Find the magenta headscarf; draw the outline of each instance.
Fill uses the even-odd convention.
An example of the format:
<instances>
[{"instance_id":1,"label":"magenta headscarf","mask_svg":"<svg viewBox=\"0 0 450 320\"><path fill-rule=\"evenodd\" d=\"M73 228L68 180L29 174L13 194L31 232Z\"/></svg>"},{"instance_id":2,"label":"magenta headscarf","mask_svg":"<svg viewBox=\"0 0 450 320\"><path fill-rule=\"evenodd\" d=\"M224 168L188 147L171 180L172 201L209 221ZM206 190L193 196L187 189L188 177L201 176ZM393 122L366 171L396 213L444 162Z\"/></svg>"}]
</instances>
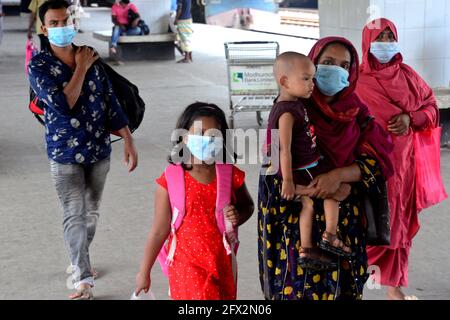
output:
<instances>
[{"instance_id":1,"label":"magenta headscarf","mask_svg":"<svg viewBox=\"0 0 450 320\"><path fill-rule=\"evenodd\" d=\"M361 65L361 73L364 78L363 84L359 83L358 93L363 97L370 97L370 100L378 100L380 94L388 98L391 102L389 107L372 109L375 112L378 119L387 119L401 112L405 113L414 112L422 109L427 115L434 127L439 126L439 113L433 91L417 73L410 67L403 63L403 58L400 53L395 56L392 61L386 64L381 64L370 52L371 43L375 41L381 32L388 28L394 33L395 39L398 42L398 34L397 29L393 22L385 18L381 18L373 21L366 26L363 31L363 41L362 45L363 55L363 61ZM427 106L433 106L428 111ZM372 26L378 26L376 29ZM381 88L381 91L376 89Z\"/></svg>"},{"instance_id":2,"label":"magenta headscarf","mask_svg":"<svg viewBox=\"0 0 450 320\"><path fill-rule=\"evenodd\" d=\"M320 57L326 46L332 43L341 43L351 52L352 62L349 72L349 78L350 86L342 91L336 101L330 104L325 101L325 97L316 86L312 98L307 104L309 115L318 139L318 144L321 151L332 164L337 168L349 166L354 163L358 156L365 153L374 157L378 160L386 179L393 174L393 167L389 155L393 149L392 140L386 131L374 121L366 122L370 115L368 108L359 98L355 92L359 75L359 58L356 50L349 40L339 37L327 37L318 41L312 49L309 56L316 66ZM367 124L365 130L360 128Z\"/></svg>"}]
</instances>

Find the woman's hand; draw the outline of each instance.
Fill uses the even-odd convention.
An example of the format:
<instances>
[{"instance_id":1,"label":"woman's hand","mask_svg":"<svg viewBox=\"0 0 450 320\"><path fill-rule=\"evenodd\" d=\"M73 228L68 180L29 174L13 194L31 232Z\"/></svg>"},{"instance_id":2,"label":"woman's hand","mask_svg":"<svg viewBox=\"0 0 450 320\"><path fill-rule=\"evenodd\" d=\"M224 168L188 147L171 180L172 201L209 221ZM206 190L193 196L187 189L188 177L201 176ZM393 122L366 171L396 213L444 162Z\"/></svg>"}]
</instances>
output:
<instances>
[{"instance_id":1,"label":"woman's hand","mask_svg":"<svg viewBox=\"0 0 450 320\"><path fill-rule=\"evenodd\" d=\"M296 185L295 193L297 197L306 196L311 198L315 196L316 195L318 190L315 187L311 188L310 188L306 186Z\"/></svg>"},{"instance_id":2,"label":"woman's hand","mask_svg":"<svg viewBox=\"0 0 450 320\"><path fill-rule=\"evenodd\" d=\"M315 178L307 188L316 188L317 190L316 194L312 196L320 199L325 199L330 198L338 191L341 185L342 181L339 174L339 170L334 170L326 174L321 175Z\"/></svg>"},{"instance_id":3,"label":"woman's hand","mask_svg":"<svg viewBox=\"0 0 450 320\"><path fill-rule=\"evenodd\" d=\"M395 135L401 136L407 134L409 130L411 122L411 117L407 114L399 114L401 115L394 116L389 123L387 128L389 132Z\"/></svg>"},{"instance_id":4,"label":"woman's hand","mask_svg":"<svg viewBox=\"0 0 450 320\"><path fill-rule=\"evenodd\" d=\"M139 272L136 277L136 286L135 293L138 297L142 290L143 291L147 294L150 288L151 282L150 274L149 273L145 274L141 272Z\"/></svg>"}]
</instances>

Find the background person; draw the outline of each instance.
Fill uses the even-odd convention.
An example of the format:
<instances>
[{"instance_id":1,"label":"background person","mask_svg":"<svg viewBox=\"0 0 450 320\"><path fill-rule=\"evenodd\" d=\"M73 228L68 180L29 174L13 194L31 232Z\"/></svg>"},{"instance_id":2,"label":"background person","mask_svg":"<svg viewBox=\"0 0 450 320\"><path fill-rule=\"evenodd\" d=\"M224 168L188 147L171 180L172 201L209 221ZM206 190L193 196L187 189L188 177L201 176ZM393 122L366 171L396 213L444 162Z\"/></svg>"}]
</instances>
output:
<instances>
[{"instance_id":1,"label":"background person","mask_svg":"<svg viewBox=\"0 0 450 320\"><path fill-rule=\"evenodd\" d=\"M175 23L177 27L177 34L176 36L177 40L177 44L181 50L184 57L182 60L178 61L178 63L188 63L193 62L192 53L192 43L193 27L193 23L191 11L191 0L178 0L177 5L177 15Z\"/></svg>"},{"instance_id":2,"label":"background person","mask_svg":"<svg viewBox=\"0 0 450 320\"><path fill-rule=\"evenodd\" d=\"M112 19L113 25L114 23L113 30L111 41L111 46L110 50L113 55L117 55L117 47L120 36L125 35L132 35L136 36L142 34L142 30L138 25L140 17L137 7L128 0L120 0L119 2L114 4L111 10ZM130 22L129 15L129 11L132 11L134 14L134 19Z\"/></svg>"},{"instance_id":3,"label":"background person","mask_svg":"<svg viewBox=\"0 0 450 320\"><path fill-rule=\"evenodd\" d=\"M379 19L368 24L363 31L363 61L361 67L361 73L357 91L359 95L368 105L377 122L389 132L394 143L394 149L392 157L395 173L387 182L391 229L391 242L389 247L368 247L369 264L380 266L381 276L381 284L388 287L387 298L393 300L418 299L413 296L406 296L401 287L408 287L408 261L413 239L420 229L419 214L422 208L418 208L416 202L416 169L414 139L415 132L436 128L439 124L439 111L433 91L419 75L409 66L403 63L403 57L400 51L397 29L393 23L386 19Z\"/></svg>"},{"instance_id":4,"label":"background person","mask_svg":"<svg viewBox=\"0 0 450 320\"><path fill-rule=\"evenodd\" d=\"M44 35L41 26L42 26L42 22L38 14L39 8L48 0L31 0L30 4L28 8L31 12L29 20L28 32L27 35L28 39L32 39L32 30L34 26L35 28L37 36L38 35L40 42L40 50L42 50L47 49L49 45L47 37Z\"/></svg>"}]
</instances>

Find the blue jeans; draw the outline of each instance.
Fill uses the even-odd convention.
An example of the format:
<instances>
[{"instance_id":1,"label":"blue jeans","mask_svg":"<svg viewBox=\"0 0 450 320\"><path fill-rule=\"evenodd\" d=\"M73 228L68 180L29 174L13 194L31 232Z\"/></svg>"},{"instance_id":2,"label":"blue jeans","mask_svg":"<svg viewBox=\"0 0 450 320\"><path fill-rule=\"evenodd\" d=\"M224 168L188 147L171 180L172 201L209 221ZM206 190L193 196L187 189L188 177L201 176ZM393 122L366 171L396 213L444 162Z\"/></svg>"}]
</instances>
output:
<instances>
[{"instance_id":1,"label":"blue jeans","mask_svg":"<svg viewBox=\"0 0 450 320\"><path fill-rule=\"evenodd\" d=\"M140 27L131 28L125 31L121 29L122 28L118 26L114 26L113 29L111 41L111 46L116 47L117 47L118 41L120 37L120 36L125 35L123 34L128 35L137 36L142 34L141 29Z\"/></svg>"},{"instance_id":2,"label":"blue jeans","mask_svg":"<svg viewBox=\"0 0 450 320\"><path fill-rule=\"evenodd\" d=\"M50 160L51 175L63 210L63 216L64 238L69 255L72 267L72 282L75 288L84 283L94 286L94 281L91 268L89 253L89 248L92 241L93 241L99 216L99 209L106 178L110 168L110 159L108 158L87 166L75 164L60 164Z\"/></svg>"}]
</instances>

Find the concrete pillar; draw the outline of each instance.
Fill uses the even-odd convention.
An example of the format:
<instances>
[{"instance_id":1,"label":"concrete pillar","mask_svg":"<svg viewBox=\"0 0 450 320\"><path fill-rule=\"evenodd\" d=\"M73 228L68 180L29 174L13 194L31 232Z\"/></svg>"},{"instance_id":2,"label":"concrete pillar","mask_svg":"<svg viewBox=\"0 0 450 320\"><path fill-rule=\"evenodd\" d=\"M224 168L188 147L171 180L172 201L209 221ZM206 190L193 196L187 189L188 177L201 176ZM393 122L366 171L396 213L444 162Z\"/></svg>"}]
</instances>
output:
<instances>
[{"instance_id":1,"label":"concrete pillar","mask_svg":"<svg viewBox=\"0 0 450 320\"><path fill-rule=\"evenodd\" d=\"M132 3L134 3L138 9L140 13L142 18L149 26L151 35L152 34L168 33L169 23L169 13L171 5L171 0L132 0Z\"/></svg>"},{"instance_id":2,"label":"concrete pillar","mask_svg":"<svg viewBox=\"0 0 450 320\"><path fill-rule=\"evenodd\" d=\"M390 19L396 24L399 32L399 40L406 63L410 65L433 87L450 87L450 1L444 0L319 0L320 28L320 36L342 35L350 39L361 53L362 29L366 23L376 18L383 17Z\"/></svg>"}]
</instances>

